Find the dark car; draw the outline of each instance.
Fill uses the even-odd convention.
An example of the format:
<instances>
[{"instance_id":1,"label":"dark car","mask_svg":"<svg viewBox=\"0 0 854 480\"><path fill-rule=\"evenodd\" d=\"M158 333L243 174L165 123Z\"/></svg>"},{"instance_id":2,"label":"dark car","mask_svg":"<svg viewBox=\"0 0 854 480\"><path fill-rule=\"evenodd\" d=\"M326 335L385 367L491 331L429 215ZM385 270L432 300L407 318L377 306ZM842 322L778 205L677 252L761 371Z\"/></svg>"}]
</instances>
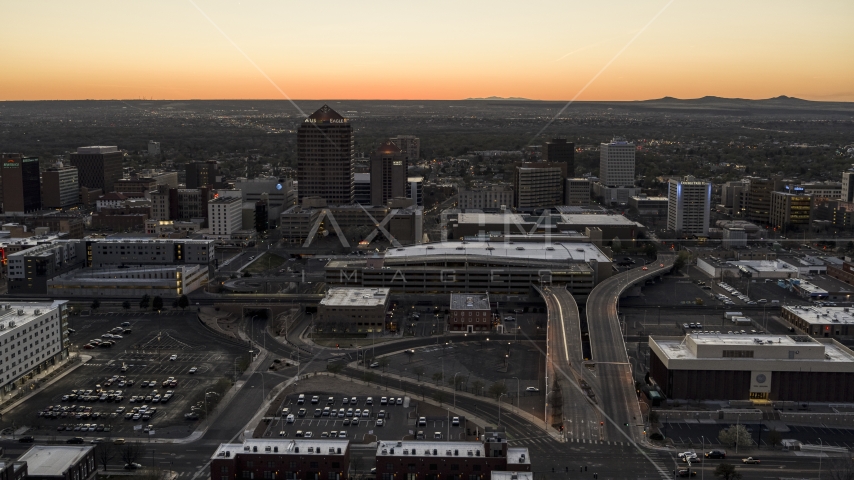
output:
<instances>
[{"instance_id":1,"label":"dark car","mask_svg":"<svg viewBox=\"0 0 854 480\"><path fill-rule=\"evenodd\" d=\"M84 443L84 439L81 437L72 437L74 438L70 438L65 442L68 444L82 444Z\"/></svg>"},{"instance_id":2,"label":"dark car","mask_svg":"<svg viewBox=\"0 0 854 480\"><path fill-rule=\"evenodd\" d=\"M689 477L696 476L697 472L692 470L686 469L679 469L674 473L679 477Z\"/></svg>"},{"instance_id":3,"label":"dark car","mask_svg":"<svg viewBox=\"0 0 854 480\"><path fill-rule=\"evenodd\" d=\"M21 443L33 443L34 441L34 437L30 435L28 435L20 437L18 441Z\"/></svg>"},{"instance_id":4,"label":"dark car","mask_svg":"<svg viewBox=\"0 0 854 480\"><path fill-rule=\"evenodd\" d=\"M717 450L713 450L705 454L706 458L713 459L722 459L726 458L726 453L723 451Z\"/></svg>"}]
</instances>

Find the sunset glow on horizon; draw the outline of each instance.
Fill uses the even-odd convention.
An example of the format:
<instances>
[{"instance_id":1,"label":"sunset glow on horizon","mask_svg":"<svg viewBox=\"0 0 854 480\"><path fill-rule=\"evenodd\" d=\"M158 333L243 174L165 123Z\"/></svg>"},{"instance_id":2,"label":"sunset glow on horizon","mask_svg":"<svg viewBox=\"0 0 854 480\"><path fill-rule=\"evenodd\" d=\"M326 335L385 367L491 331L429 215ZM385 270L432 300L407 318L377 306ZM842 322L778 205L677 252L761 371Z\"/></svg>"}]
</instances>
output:
<instances>
[{"instance_id":1,"label":"sunset glow on horizon","mask_svg":"<svg viewBox=\"0 0 854 480\"><path fill-rule=\"evenodd\" d=\"M150 99L283 99L279 89L292 99L456 99L494 96L552 100L570 100L601 72L577 100L639 100L664 97L695 98L709 95L757 99L783 95L821 101L854 101L854 29L854 1L707 1L669 0L592 2L432 1L403 5L399 2L283 2L271 0L212 1L196 0L128 2L82 1L6 2L0 7L0 25L5 33L0 56L0 100Z\"/></svg>"}]
</instances>

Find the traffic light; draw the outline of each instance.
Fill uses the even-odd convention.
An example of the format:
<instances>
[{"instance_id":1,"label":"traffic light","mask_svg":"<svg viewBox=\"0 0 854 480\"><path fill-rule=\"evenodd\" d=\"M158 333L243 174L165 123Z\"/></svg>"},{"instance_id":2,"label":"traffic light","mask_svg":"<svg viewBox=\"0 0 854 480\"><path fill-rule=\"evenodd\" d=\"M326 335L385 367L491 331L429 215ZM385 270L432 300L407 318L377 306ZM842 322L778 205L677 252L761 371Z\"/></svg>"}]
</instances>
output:
<instances>
[{"instance_id":1,"label":"traffic light","mask_svg":"<svg viewBox=\"0 0 854 480\"><path fill-rule=\"evenodd\" d=\"M629 423L627 422L623 425L628 426L629 426Z\"/></svg>"},{"instance_id":2,"label":"traffic light","mask_svg":"<svg viewBox=\"0 0 854 480\"><path fill-rule=\"evenodd\" d=\"M564 425L560 425L559 427L559 431L563 432L564 430Z\"/></svg>"},{"instance_id":3,"label":"traffic light","mask_svg":"<svg viewBox=\"0 0 854 480\"><path fill-rule=\"evenodd\" d=\"M604 421L600 421L600 426L603 426L604 425Z\"/></svg>"},{"instance_id":4,"label":"traffic light","mask_svg":"<svg viewBox=\"0 0 854 480\"><path fill-rule=\"evenodd\" d=\"M339 344L336 344L336 349L340 349L340 348Z\"/></svg>"}]
</instances>

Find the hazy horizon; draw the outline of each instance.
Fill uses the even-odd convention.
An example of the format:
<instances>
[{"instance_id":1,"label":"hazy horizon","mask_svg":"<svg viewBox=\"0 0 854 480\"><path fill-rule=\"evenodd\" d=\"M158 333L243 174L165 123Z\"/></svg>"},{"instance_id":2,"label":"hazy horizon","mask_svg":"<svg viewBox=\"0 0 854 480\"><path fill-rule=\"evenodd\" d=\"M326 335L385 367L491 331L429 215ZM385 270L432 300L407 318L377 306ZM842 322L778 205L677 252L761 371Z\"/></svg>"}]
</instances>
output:
<instances>
[{"instance_id":1,"label":"hazy horizon","mask_svg":"<svg viewBox=\"0 0 854 480\"><path fill-rule=\"evenodd\" d=\"M817 101L854 101L854 63L845 61L854 49L854 33L848 24L854 16L854 2L736 1L615 0L605 3L546 1L524 3L478 0L402 4L386 0L358 3L284 3L271 0L207 0L128 2L93 0L85 2L6 2L0 9L0 23L8 42L0 52L0 100L164 99L169 100L320 98L363 100L460 100L473 97L519 97L544 101L631 101L666 97L691 98L712 97L762 99L783 95Z\"/></svg>"}]
</instances>

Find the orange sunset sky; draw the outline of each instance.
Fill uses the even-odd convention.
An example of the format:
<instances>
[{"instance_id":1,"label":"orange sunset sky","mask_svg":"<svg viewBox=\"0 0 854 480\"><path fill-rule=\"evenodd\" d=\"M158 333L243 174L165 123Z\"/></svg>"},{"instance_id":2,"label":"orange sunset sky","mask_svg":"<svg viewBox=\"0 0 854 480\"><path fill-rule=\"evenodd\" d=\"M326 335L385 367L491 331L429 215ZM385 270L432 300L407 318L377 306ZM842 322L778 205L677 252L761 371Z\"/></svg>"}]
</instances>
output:
<instances>
[{"instance_id":1,"label":"orange sunset sky","mask_svg":"<svg viewBox=\"0 0 854 480\"><path fill-rule=\"evenodd\" d=\"M503 0L362 1L222 0L70 1L0 1L0 100L153 98L158 99L279 99L283 96L270 80L293 99L454 99L499 95L551 100L571 100L596 76L578 100L635 100L670 96L686 98L706 96L762 98L784 95L823 101L854 101L854 1L720 0L507 1Z\"/></svg>"}]
</instances>

